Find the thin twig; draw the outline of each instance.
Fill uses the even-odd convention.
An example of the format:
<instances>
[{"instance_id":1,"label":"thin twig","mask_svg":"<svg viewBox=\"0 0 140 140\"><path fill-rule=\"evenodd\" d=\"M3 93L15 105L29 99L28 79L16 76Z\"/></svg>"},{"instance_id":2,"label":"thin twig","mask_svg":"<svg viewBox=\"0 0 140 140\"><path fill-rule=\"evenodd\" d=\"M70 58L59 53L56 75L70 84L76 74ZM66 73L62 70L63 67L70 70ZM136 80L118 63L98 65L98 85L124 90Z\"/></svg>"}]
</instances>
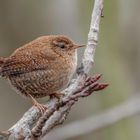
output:
<instances>
[{"instance_id":1,"label":"thin twig","mask_svg":"<svg viewBox=\"0 0 140 140\"><path fill-rule=\"evenodd\" d=\"M62 98L60 101L56 102L56 103L53 107L46 111L44 115L40 118L37 124L32 130L32 134L36 137L40 137L42 134L43 133L43 136L51 130L52 128L56 126L56 121L54 125L53 124L51 121L51 128L50 130L50 126L47 128L46 126L48 125L45 124L47 120L51 119L52 121L51 117L55 117L51 114L54 113L56 111L60 114L64 116L64 115L66 116L65 113L69 113L66 111L70 110L71 106L77 101L78 101L79 98L88 96L94 92L94 91L101 90L107 87L109 85L107 84L98 83L95 81L99 80L100 76L101 75L95 75L95 76L88 78L88 79L85 84L84 87L85 88L78 89L74 94L70 94ZM59 119L55 120L59 123L57 124L64 123L62 122L67 118L65 116L65 119L63 119L63 121ZM63 111L63 113L59 111L58 109L64 110ZM44 130L43 128L45 126ZM41 130L43 129L43 131ZM65 109L62 109L63 108Z\"/></svg>"},{"instance_id":2,"label":"thin twig","mask_svg":"<svg viewBox=\"0 0 140 140\"><path fill-rule=\"evenodd\" d=\"M94 132L114 124L122 120L123 119L128 118L135 115L140 114L140 95L138 95L133 97L132 97L126 101L117 106L107 110L99 114L95 115L94 115L85 119L78 121L72 123L64 126L60 128L55 130L49 134L47 135L47 139L52 140L50 139L57 140L63 140L73 138L79 136L85 135L92 132L93 134ZM71 131L73 130L79 130L77 131ZM44 140L46 138L45 136Z\"/></svg>"},{"instance_id":3,"label":"thin twig","mask_svg":"<svg viewBox=\"0 0 140 140\"><path fill-rule=\"evenodd\" d=\"M0 135L6 137L10 135L10 132L6 131L0 131Z\"/></svg>"}]
</instances>

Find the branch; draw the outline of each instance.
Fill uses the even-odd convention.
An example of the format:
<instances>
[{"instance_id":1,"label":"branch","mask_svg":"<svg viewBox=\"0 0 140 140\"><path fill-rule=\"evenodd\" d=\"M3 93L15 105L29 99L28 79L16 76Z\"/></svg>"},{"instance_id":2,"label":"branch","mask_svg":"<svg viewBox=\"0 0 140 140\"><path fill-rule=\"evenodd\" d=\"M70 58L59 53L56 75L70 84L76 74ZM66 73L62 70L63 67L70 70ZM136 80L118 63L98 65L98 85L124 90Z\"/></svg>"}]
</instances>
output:
<instances>
[{"instance_id":1,"label":"branch","mask_svg":"<svg viewBox=\"0 0 140 140\"><path fill-rule=\"evenodd\" d=\"M131 98L117 106L105 111L105 112L92 116L83 120L78 121L64 126L61 128L54 130L51 134L47 135L47 138L51 140L51 139L56 140L63 140L73 138L78 136L85 135L91 132L94 133L94 132L109 126L114 124L123 119L136 115L140 113L140 95L138 95ZM71 131L73 130L79 130L77 131Z\"/></svg>"},{"instance_id":2,"label":"branch","mask_svg":"<svg viewBox=\"0 0 140 140\"><path fill-rule=\"evenodd\" d=\"M99 25L103 10L103 0L95 0L94 8L92 14L91 23L89 32L88 36L88 40L87 47L84 54L83 62L84 72L87 73L88 73L92 66L92 65L94 62L95 51L97 46L98 41L99 29Z\"/></svg>"},{"instance_id":3,"label":"branch","mask_svg":"<svg viewBox=\"0 0 140 140\"><path fill-rule=\"evenodd\" d=\"M68 88L62 92L66 95L59 100L56 98L50 99L46 104L47 108L48 108L45 113L41 116L41 114L37 108L33 107L27 111L24 115L13 127L8 130L8 135L10 132L9 139L24 139L28 140L35 139L40 139L46 135L50 130L58 125L63 123L65 120L71 108L79 98L84 97L91 95L92 92L96 91L101 90L108 86L107 84L102 83L98 83L97 80L102 76L98 75L97 75L90 77L87 76L94 61L95 50L97 46L99 30L99 25L103 7L103 0L95 0L95 2L91 20L90 30L88 36L88 41L87 46L85 50L82 63L80 69L79 69L77 78L70 84Z\"/></svg>"}]
</instances>

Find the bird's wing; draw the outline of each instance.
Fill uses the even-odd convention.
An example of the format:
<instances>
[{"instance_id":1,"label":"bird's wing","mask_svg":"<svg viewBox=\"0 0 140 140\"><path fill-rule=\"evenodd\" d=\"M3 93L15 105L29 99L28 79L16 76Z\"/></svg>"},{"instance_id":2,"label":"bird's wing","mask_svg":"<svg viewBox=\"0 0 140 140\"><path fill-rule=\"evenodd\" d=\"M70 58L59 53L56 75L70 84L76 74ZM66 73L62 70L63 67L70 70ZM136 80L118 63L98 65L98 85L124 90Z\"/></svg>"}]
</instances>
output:
<instances>
[{"instance_id":1,"label":"bird's wing","mask_svg":"<svg viewBox=\"0 0 140 140\"><path fill-rule=\"evenodd\" d=\"M12 56L8 58L7 59L2 66L1 69L0 75L4 77L13 76L17 76L21 74L27 73L37 70L44 70L49 67L48 62L49 64L51 59L52 60L55 58L51 55L39 55L33 54L35 53L28 55L30 54L22 53L24 54L16 55Z\"/></svg>"}]
</instances>

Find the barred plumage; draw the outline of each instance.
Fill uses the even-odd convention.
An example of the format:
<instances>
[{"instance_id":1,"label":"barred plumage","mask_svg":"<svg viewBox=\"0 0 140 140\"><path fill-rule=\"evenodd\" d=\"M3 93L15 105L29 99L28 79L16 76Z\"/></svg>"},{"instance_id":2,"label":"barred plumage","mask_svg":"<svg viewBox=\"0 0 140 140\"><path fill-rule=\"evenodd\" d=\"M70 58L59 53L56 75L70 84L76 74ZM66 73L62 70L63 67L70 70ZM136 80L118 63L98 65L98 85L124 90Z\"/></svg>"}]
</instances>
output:
<instances>
[{"instance_id":1,"label":"barred plumage","mask_svg":"<svg viewBox=\"0 0 140 140\"><path fill-rule=\"evenodd\" d=\"M44 36L38 38L31 42L21 47L14 52L10 57L6 58L7 59L0 58L0 63L1 71L0 75L5 78L9 80L11 84L15 87L15 89L19 91L18 94L22 93L22 95L28 96L29 94L36 98L43 97L50 94L58 91L68 84L68 83L74 72L76 68L77 62L77 53L76 49L80 46L74 44L70 39L64 36Z\"/></svg>"},{"instance_id":2,"label":"barred plumage","mask_svg":"<svg viewBox=\"0 0 140 140\"><path fill-rule=\"evenodd\" d=\"M78 47L82 47L84 45L77 45L72 42L69 38L64 36L57 35L55 36L46 36L40 37L16 50L12 55L6 58L0 58L0 76L5 77L18 92L18 93L28 97L31 97L35 103L36 103L34 99L32 98L38 98L46 96L51 94L57 92L66 86L74 73L76 68L77 62L77 49Z\"/></svg>"}]
</instances>

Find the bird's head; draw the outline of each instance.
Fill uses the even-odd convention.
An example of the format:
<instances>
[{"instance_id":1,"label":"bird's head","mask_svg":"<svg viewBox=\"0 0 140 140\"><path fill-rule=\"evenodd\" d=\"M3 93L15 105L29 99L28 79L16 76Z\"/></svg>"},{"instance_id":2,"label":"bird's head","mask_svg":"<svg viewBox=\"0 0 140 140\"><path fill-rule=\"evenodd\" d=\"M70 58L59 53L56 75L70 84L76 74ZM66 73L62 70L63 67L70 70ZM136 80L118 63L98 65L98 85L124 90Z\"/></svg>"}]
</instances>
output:
<instances>
[{"instance_id":1,"label":"bird's head","mask_svg":"<svg viewBox=\"0 0 140 140\"><path fill-rule=\"evenodd\" d=\"M49 42L48 46L55 52L61 55L71 55L76 52L77 48L79 48L84 46L86 45L80 45L76 44L69 38L65 36L61 35L52 35L54 36L49 36L48 38Z\"/></svg>"}]
</instances>

